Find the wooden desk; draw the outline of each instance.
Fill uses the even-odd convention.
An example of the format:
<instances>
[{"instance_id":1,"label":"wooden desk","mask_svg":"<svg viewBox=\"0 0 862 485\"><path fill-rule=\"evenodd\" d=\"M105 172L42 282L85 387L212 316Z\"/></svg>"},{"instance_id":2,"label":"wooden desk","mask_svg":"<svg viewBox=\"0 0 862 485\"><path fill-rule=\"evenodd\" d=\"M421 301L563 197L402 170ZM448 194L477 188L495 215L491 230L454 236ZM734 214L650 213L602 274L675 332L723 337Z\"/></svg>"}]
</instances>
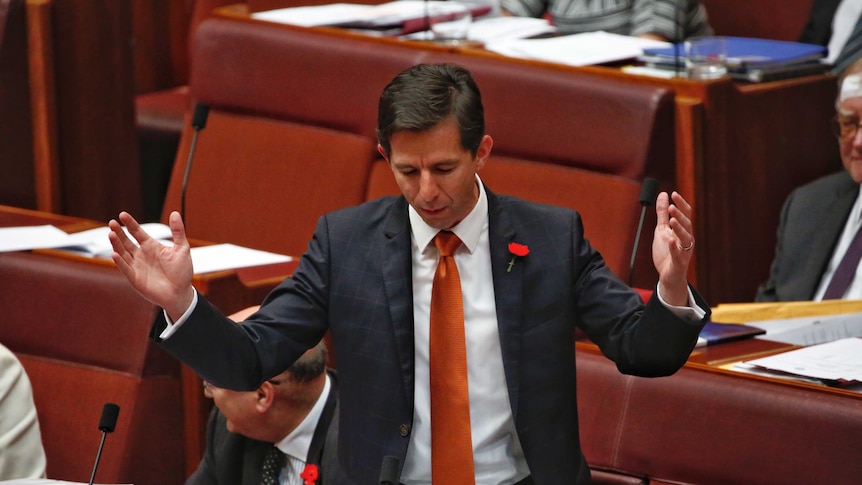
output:
<instances>
[{"instance_id":1,"label":"wooden desk","mask_svg":"<svg viewBox=\"0 0 862 485\"><path fill-rule=\"evenodd\" d=\"M591 467L600 471L594 477L596 483L634 483L620 478L641 477L649 484L691 483L756 483L766 485L794 483L815 483L846 484L857 483L862 464L858 459L858 437L862 429L862 393L794 381L744 374L690 361L671 377L643 378L621 375L613 364L591 343L577 343L576 347L580 432L583 451Z\"/></svg>"},{"instance_id":2,"label":"wooden desk","mask_svg":"<svg viewBox=\"0 0 862 485\"><path fill-rule=\"evenodd\" d=\"M827 124L833 115L836 81L833 75L820 75L760 84L747 84L726 79L704 82L675 79L668 80L627 74L615 68L598 66L572 67L518 59L509 59L525 69L540 65L563 70L576 70L599 77L670 88L676 93L676 157L648 174L663 179L664 186L677 189L694 205L697 243L690 278L712 304L753 300L758 285L767 279L776 239L775 235L782 203L792 189L815 178L840 169L837 144ZM439 51L441 46L389 38L375 38L333 28L313 28L314 33L343 38L344 42L369 44L369 51L377 43L395 43L420 50ZM216 16L243 22L259 22L250 18L245 5L233 5L217 10ZM465 56L501 56L481 49L449 48L451 52ZM625 136L625 122L620 120L607 120L620 125L620 136ZM304 30L298 27L280 25L283 29ZM377 100L356 100L373 104Z\"/></svg>"},{"instance_id":3,"label":"wooden desk","mask_svg":"<svg viewBox=\"0 0 862 485\"><path fill-rule=\"evenodd\" d=\"M298 263L292 262L196 275L192 282L196 289L224 313L229 314L260 303L269 291L291 273ZM185 460L187 475L195 470L206 446L206 425L212 402L203 396L201 379L184 364L181 368L181 378L184 421ZM0 205L0 227L52 224L68 232L72 232L104 226L104 223L73 217L5 206ZM91 258L58 250L34 250L31 255L39 260L56 261L71 261L79 264L82 273L101 271L106 267L115 268L114 262L105 259ZM211 244L199 241L190 241L195 246ZM107 325L113 322L92 322Z\"/></svg>"}]
</instances>

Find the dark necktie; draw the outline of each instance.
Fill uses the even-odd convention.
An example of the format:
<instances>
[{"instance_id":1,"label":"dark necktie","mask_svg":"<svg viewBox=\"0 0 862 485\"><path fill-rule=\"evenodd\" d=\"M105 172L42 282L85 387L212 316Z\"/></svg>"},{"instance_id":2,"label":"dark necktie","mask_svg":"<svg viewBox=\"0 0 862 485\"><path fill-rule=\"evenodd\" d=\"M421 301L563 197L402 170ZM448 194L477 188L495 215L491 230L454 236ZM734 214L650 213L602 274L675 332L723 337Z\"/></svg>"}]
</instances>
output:
<instances>
[{"instance_id":1,"label":"dark necktie","mask_svg":"<svg viewBox=\"0 0 862 485\"><path fill-rule=\"evenodd\" d=\"M862 227L857 231L846 252L835 271L823 297L824 300L843 298L844 294L850 286L853 280L862 255Z\"/></svg>"},{"instance_id":2,"label":"dark necktie","mask_svg":"<svg viewBox=\"0 0 862 485\"><path fill-rule=\"evenodd\" d=\"M261 485L279 485L279 477L286 461L286 455L274 446L268 450L264 458L261 479Z\"/></svg>"},{"instance_id":3,"label":"dark necktie","mask_svg":"<svg viewBox=\"0 0 862 485\"><path fill-rule=\"evenodd\" d=\"M432 444L432 483L466 485L475 483L471 434L464 318L460 278L453 254L461 242L455 234L442 230L435 238L435 244L441 254L433 281L430 315L429 353Z\"/></svg>"},{"instance_id":4,"label":"dark necktie","mask_svg":"<svg viewBox=\"0 0 862 485\"><path fill-rule=\"evenodd\" d=\"M839 74L862 55L862 16L861 14L852 31L840 53L833 63L832 73Z\"/></svg>"}]
</instances>

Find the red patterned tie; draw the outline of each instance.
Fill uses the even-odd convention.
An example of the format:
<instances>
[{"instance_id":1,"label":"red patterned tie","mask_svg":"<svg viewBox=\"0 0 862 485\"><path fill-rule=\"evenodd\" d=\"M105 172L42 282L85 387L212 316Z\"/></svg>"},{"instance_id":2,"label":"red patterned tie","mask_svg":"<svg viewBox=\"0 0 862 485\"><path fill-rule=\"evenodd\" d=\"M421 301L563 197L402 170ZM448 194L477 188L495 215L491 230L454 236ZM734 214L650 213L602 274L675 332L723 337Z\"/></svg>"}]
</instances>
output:
<instances>
[{"instance_id":1,"label":"red patterned tie","mask_svg":"<svg viewBox=\"0 0 862 485\"><path fill-rule=\"evenodd\" d=\"M440 257L433 283L430 313L430 341L429 346L432 443L432 479L435 484L452 484L465 485L475 483L470 421L465 334L463 308L460 278L453 254L461 242L455 234L442 230L435 238L435 243L440 253Z\"/></svg>"}]
</instances>

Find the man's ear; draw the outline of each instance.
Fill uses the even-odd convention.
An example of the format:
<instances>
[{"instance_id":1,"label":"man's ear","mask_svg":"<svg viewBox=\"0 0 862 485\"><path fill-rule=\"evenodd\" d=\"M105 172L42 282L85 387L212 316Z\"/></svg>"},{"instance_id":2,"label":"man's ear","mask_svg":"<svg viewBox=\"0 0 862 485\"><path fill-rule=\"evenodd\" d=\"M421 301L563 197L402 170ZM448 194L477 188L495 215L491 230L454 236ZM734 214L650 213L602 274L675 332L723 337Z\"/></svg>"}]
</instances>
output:
<instances>
[{"instance_id":1,"label":"man's ear","mask_svg":"<svg viewBox=\"0 0 862 485\"><path fill-rule=\"evenodd\" d=\"M484 135L476 152L476 169L477 171L482 169L488 160L490 156L493 144L492 138L488 135Z\"/></svg>"},{"instance_id":2,"label":"man's ear","mask_svg":"<svg viewBox=\"0 0 862 485\"><path fill-rule=\"evenodd\" d=\"M386 160L387 164L389 164L389 160L384 149L381 144L377 144L377 149L381 156Z\"/></svg>"},{"instance_id":3,"label":"man's ear","mask_svg":"<svg viewBox=\"0 0 862 485\"><path fill-rule=\"evenodd\" d=\"M267 381L262 384L256 391L256 401L255 406L257 411L262 414L266 412L273 404L275 400L276 389L274 385Z\"/></svg>"}]
</instances>

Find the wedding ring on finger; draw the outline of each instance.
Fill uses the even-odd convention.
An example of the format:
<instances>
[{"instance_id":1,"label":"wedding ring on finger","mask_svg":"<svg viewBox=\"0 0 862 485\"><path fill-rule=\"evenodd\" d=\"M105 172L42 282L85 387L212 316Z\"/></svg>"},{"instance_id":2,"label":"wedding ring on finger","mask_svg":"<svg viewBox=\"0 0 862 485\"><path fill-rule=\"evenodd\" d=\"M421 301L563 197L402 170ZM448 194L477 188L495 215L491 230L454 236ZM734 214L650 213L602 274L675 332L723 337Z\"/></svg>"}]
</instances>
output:
<instances>
[{"instance_id":1,"label":"wedding ring on finger","mask_svg":"<svg viewBox=\"0 0 862 485\"><path fill-rule=\"evenodd\" d=\"M677 244L678 249L682 251L691 251L694 247L695 243L693 239L692 242L687 247L683 247L679 244Z\"/></svg>"}]
</instances>

